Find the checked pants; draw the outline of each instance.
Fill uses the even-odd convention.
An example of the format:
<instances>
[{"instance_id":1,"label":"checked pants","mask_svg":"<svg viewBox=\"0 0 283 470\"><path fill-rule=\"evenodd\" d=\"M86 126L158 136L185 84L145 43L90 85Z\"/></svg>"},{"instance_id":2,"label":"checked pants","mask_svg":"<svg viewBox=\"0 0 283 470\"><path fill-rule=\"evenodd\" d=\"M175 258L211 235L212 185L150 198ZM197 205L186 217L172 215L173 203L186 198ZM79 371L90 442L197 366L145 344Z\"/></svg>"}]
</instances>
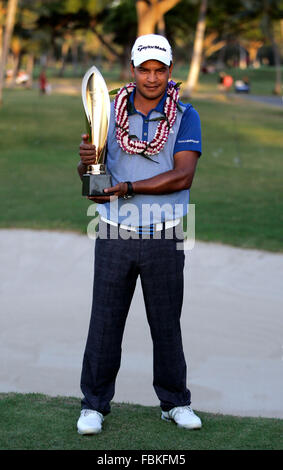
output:
<instances>
[{"instance_id":1,"label":"checked pants","mask_svg":"<svg viewBox=\"0 0 283 470\"><path fill-rule=\"evenodd\" d=\"M121 360L121 347L126 320L138 277L140 276L147 318L153 343L153 385L163 410L167 411L176 406L190 405L190 392L186 386L186 364L183 351L180 321L183 299L183 282L184 250L176 248L180 241L175 235L170 239L166 238L166 230L162 230L160 239L148 238L124 239L120 236L116 239L96 238L95 251L95 263L92 308L89 329L85 350L81 378L81 389L83 394L82 408L94 409L106 416L110 411L110 403L115 393L115 382Z\"/></svg>"}]
</instances>

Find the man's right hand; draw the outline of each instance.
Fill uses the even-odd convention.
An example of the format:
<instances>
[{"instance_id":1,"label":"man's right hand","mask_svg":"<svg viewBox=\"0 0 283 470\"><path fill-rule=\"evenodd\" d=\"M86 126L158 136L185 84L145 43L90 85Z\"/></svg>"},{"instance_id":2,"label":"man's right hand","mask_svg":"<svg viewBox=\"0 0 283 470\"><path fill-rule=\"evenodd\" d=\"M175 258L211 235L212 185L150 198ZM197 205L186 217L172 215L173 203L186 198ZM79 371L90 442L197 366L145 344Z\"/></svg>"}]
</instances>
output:
<instances>
[{"instance_id":1,"label":"man's right hand","mask_svg":"<svg viewBox=\"0 0 283 470\"><path fill-rule=\"evenodd\" d=\"M82 137L82 141L79 148L79 153L81 160L82 164L87 165L95 164L96 162L96 149L95 145L90 144L89 141L89 135L87 134L83 134Z\"/></svg>"},{"instance_id":2,"label":"man's right hand","mask_svg":"<svg viewBox=\"0 0 283 470\"><path fill-rule=\"evenodd\" d=\"M82 180L83 175L86 171L86 167L89 165L96 164L96 146L89 143L89 134L82 134L82 141L79 148L80 161L78 167L78 172ZM111 200L116 197L112 196L107 195L94 198L96 197L89 197L87 198L93 202L102 204Z\"/></svg>"}]
</instances>

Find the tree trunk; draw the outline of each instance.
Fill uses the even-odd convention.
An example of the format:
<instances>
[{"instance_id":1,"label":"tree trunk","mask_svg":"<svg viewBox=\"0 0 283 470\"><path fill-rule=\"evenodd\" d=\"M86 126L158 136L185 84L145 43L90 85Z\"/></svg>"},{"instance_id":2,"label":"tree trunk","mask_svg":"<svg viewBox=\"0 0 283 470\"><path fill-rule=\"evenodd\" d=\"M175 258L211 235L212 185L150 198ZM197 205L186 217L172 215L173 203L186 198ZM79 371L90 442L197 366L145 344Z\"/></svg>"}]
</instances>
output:
<instances>
[{"instance_id":1,"label":"tree trunk","mask_svg":"<svg viewBox=\"0 0 283 470\"><path fill-rule=\"evenodd\" d=\"M2 59L3 51L2 47L3 35L3 27L1 23L0 26L0 66L2 71ZM1 12L1 3L0 5L0 14ZM0 72L1 74L1 70Z\"/></svg>"},{"instance_id":2,"label":"tree trunk","mask_svg":"<svg viewBox=\"0 0 283 470\"><path fill-rule=\"evenodd\" d=\"M249 56L249 60L250 64L254 67L257 67L258 63L257 54L258 56L258 51L263 44L263 42L259 41L251 41L245 43L245 48L247 49Z\"/></svg>"},{"instance_id":3,"label":"tree trunk","mask_svg":"<svg viewBox=\"0 0 283 470\"><path fill-rule=\"evenodd\" d=\"M11 39L13 31L15 20L17 6L18 0L9 0L8 2L4 36L3 41L3 46L1 55L0 72L0 106L3 100L2 93L4 83L5 75L5 71L8 53ZM0 47L2 46L1 43Z\"/></svg>"},{"instance_id":4,"label":"tree trunk","mask_svg":"<svg viewBox=\"0 0 283 470\"><path fill-rule=\"evenodd\" d=\"M17 76L20 68L20 55L21 55L20 51L17 51L17 52L13 54L13 58L12 75L11 86L14 87L16 83Z\"/></svg>"},{"instance_id":5,"label":"tree trunk","mask_svg":"<svg viewBox=\"0 0 283 470\"><path fill-rule=\"evenodd\" d=\"M67 61L67 58L70 46L68 40L64 40L61 50L61 66L59 72L59 77L63 77Z\"/></svg>"},{"instance_id":6,"label":"tree trunk","mask_svg":"<svg viewBox=\"0 0 283 470\"><path fill-rule=\"evenodd\" d=\"M273 40L272 45L274 56L276 71L276 76L274 88L273 92L277 95L282 95L282 84L281 65L281 61L279 48L275 40Z\"/></svg>"},{"instance_id":7,"label":"tree trunk","mask_svg":"<svg viewBox=\"0 0 283 470\"><path fill-rule=\"evenodd\" d=\"M239 44L239 68L242 69L246 69L247 67L247 59L248 55L246 49Z\"/></svg>"},{"instance_id":8,"label":"tree trunk","mask_svg":"<svg viewBox=\"0 0 283 470\"><path fill-rule=\"evenodd\" d=\"M28 56L27 63L27 73L29 77L27 82L26 85L27 88L32 88L33 82L33 78L34 60L34 56L31 52Z\"/></svg>"},{"instance_id":9,"label":"tree trunk","mask_svg":"<svg viewBox=\"0 0 283 470\"><path fill-rule=\"evenodd\" d=\"M149 34L154 34L159 21L162 21L163 15L168 11L174 7L180 0L165 0L161 1L157 0L136 0L136 8L138 24L137 36Z\"/></svg>"},{"instance_id":10,"label":"tree trunk","mask_svg":"<svg viewBox=\"0 0 283 470\"><path fill-rule=\"evenodd\" d=\"M71 47L72 57L72 67L75 74L77 74L78 70L78 45L77 41L74 40L72 43Z\"/></svg>"},{"instance_id":11,"label":"tree trunk","mask_svg":"<svg viewBox=\"0 0 283 470\"><path fill-rule=\"evenodd\" d=\"M281 64L280 51L275 39L274 34L273 26L268 3L267 0L265 0L264 5L264 18L266 33L271 43L273 52L275 65L276 73L275 83L273 93L277 95L282 95L282 83L281 68Z\"/></svg>"},{"instance_id":12,"label":"tree trunk","mask_svg":"<svg viewBox=\"0 0 283 470\"><path fill-rule=\"evenodd\" d=\"M207 0L201 0L198 20L195 37L192 57L188 77L183 94L184 97L190 97L196 86L198 81L202 57L203 48L204 36L206 25Z\"/></svg>"},{"instance_id":13,"label":"tree trunk","mask_svg":"<svg viewBox=\"0 0 283 470\"><path fill-rule=\"evenodd\" d=\"M282 93L282 85L281 64L281 60L280 53L278 45L275 40L272 26L271 21L269 21L268 34L269 38L271 42L275 65L275 82L274 86L273 93L277 95L281 95Z\"/></svg>"},{"instance_id":14,"label":"tree trunk","mask_svg":"<svg viewBox=\"0 0 283 470\"><path fill-rule=\"evenodd\" d=\"M220 47L219 53L217 59L216 66L216 70L220 70L224 68L225 66L225 60L226 50L227 42L221 49Z\"/></svg>"},{"instance_id":15,"label":"tree trunk","mask_svg":"<svg viewBox=\"0 0 283 470\"><path fill-rule=\"evenodd\" d=\"M130 78L129 57L130 59L131 46L129 45L125 47L123 53L120 57L121 70L120 71L120 80L124 82L128 82Z\"/></svg>"},{"instance_id":16,"label":"tree trunk","mask_svg":"<svg viewBox=\"0 0 283 470\"><path fill-rule=\"evenodd\" d=\"M271 42L273 54L274 55L275 69L276 74L275 77L275 81L273 93L277 95L282 95L282 85L281 64L281 60L279 47L275 39L274 34L273 27L271 21L269 21L269 37Z\"/></svg>"},{"instance_id":17,"label":"tree trunk","mask_svg":"<svg viewBox=\"0 0 283 470\"><path fill-rule=\"evenodd\" d=\"M165 26L165 21L164 16L163 14L159 20L158 19L157 26L157 34L162 35L160 36L164 36L166 35Z\"/></svg>"}]
</instances>

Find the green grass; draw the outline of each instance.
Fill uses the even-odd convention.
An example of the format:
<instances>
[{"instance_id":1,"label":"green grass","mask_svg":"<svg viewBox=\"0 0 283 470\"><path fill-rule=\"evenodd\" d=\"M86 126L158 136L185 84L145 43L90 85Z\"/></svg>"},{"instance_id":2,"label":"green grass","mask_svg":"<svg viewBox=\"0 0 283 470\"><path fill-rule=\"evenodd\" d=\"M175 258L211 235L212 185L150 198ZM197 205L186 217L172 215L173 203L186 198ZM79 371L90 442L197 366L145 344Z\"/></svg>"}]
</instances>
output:
<instances>
[{"instance_id":1,"label":"green grass","mask_svg":"<svg viewBox=\"0 0 283 470\"><path fill-rule=\"evenodd\" d=\"M76 425L80 408L80 399L70 397L51 397L40 394L2 394L0 396L0 449L35 450L68 450L72 449L83 450L181 450L278 450L282 449L282 419L239 417L198 412L203 422L202 430L190 431L178 428L174 423L168 423L160 419L160 408L122 403L112 403L112 411L105 419L102 433L94 436L81 436L77 434Z\"/></svg>"},{"instance_id":2,"label":"green grass","mask_svg":"<svg viewBox=\"0 0 283 470\"><path fill-rule=\"evenodd\" d=\"M282 129L282 110L255 103L247 103L243 100L231 97L221 96L208 100L199 96L191 101L200 114L202 122L203 154L200 160L191 192L191 202L196 204L196 239L221 242L238 246L276 251L282 251L282 158L283 152ZM37 229L72 230L85 233L90 219L87 215L88 201L81 196L81 183L77 175L78 149L81 134L85 131L83 110L80 96L54 93L46 97L39 96L36 90L5 90L4 103L0 111L0 159L1 181L0 189L1 211L0 227L16 227Z\"/></svg>"},{"instance_id":3,"label":"green grass","mask_svg":"<svg viewBox=\"0 0 283 470\"><path fill-rule=\"evenodd\" d=\"M89 204L81 196L81 184L77 174L76 167L79 160L78 149L81 134L85 132L83 111L80 100L77 96L62 96L54 94L50 96L39 96L37 92L20 90L16 91L8 90L5 94L5 101L0 113L0 133L2 137L0 145L1 159L1 227L20 227L38 229L51 229L84 231L87 224L86 209Z\"/></svg>"},{"instance_id":4,"label":"green grass","mask_svg":"<svg viewBox=\"0 0 283 470\"><path fill-rule=\"evenodd\" d=\"M268 108L256 103L252 105L246 102L227 97L223 102L200 100L192 102L202 117L203 127L203 155L199 163L191 194L191 202L196 203L196 226L197 238L208 241L212 240L249 248L258 248L282 252L283 241L282 232L283 221L282 212L282 176L283 172L282 109Z\"/></svg>"}]
</instances>

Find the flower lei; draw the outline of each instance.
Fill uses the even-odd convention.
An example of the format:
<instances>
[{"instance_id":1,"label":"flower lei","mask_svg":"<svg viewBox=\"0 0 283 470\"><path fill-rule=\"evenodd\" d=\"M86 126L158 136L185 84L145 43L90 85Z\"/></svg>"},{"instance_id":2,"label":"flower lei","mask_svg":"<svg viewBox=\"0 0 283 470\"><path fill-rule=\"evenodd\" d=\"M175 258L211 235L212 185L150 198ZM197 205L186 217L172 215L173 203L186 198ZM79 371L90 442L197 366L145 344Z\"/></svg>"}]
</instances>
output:
<instances>
[{"instance_id":1,"label":"flower lei","mask_svg":"<svg viewBox=\"0 0 283 470\"><path fill-rule=\"evenodd\" d=\"M114 102L116 125L116 138L119 145L129 155L138 154L148 158L159 153L163 148L168 138L169 133L175 122L177 114L177 108L180 109L178 104L179 94L179 85L172 81L171 80L168 84L166 101L164 107L164 116L152 120L160 120L153 139L151 142L139 140L134 136L129 136L129 123L128 114L130 93L135 89L136 84L131 82L119 90Z\"/></svg>"}]
</instances>

